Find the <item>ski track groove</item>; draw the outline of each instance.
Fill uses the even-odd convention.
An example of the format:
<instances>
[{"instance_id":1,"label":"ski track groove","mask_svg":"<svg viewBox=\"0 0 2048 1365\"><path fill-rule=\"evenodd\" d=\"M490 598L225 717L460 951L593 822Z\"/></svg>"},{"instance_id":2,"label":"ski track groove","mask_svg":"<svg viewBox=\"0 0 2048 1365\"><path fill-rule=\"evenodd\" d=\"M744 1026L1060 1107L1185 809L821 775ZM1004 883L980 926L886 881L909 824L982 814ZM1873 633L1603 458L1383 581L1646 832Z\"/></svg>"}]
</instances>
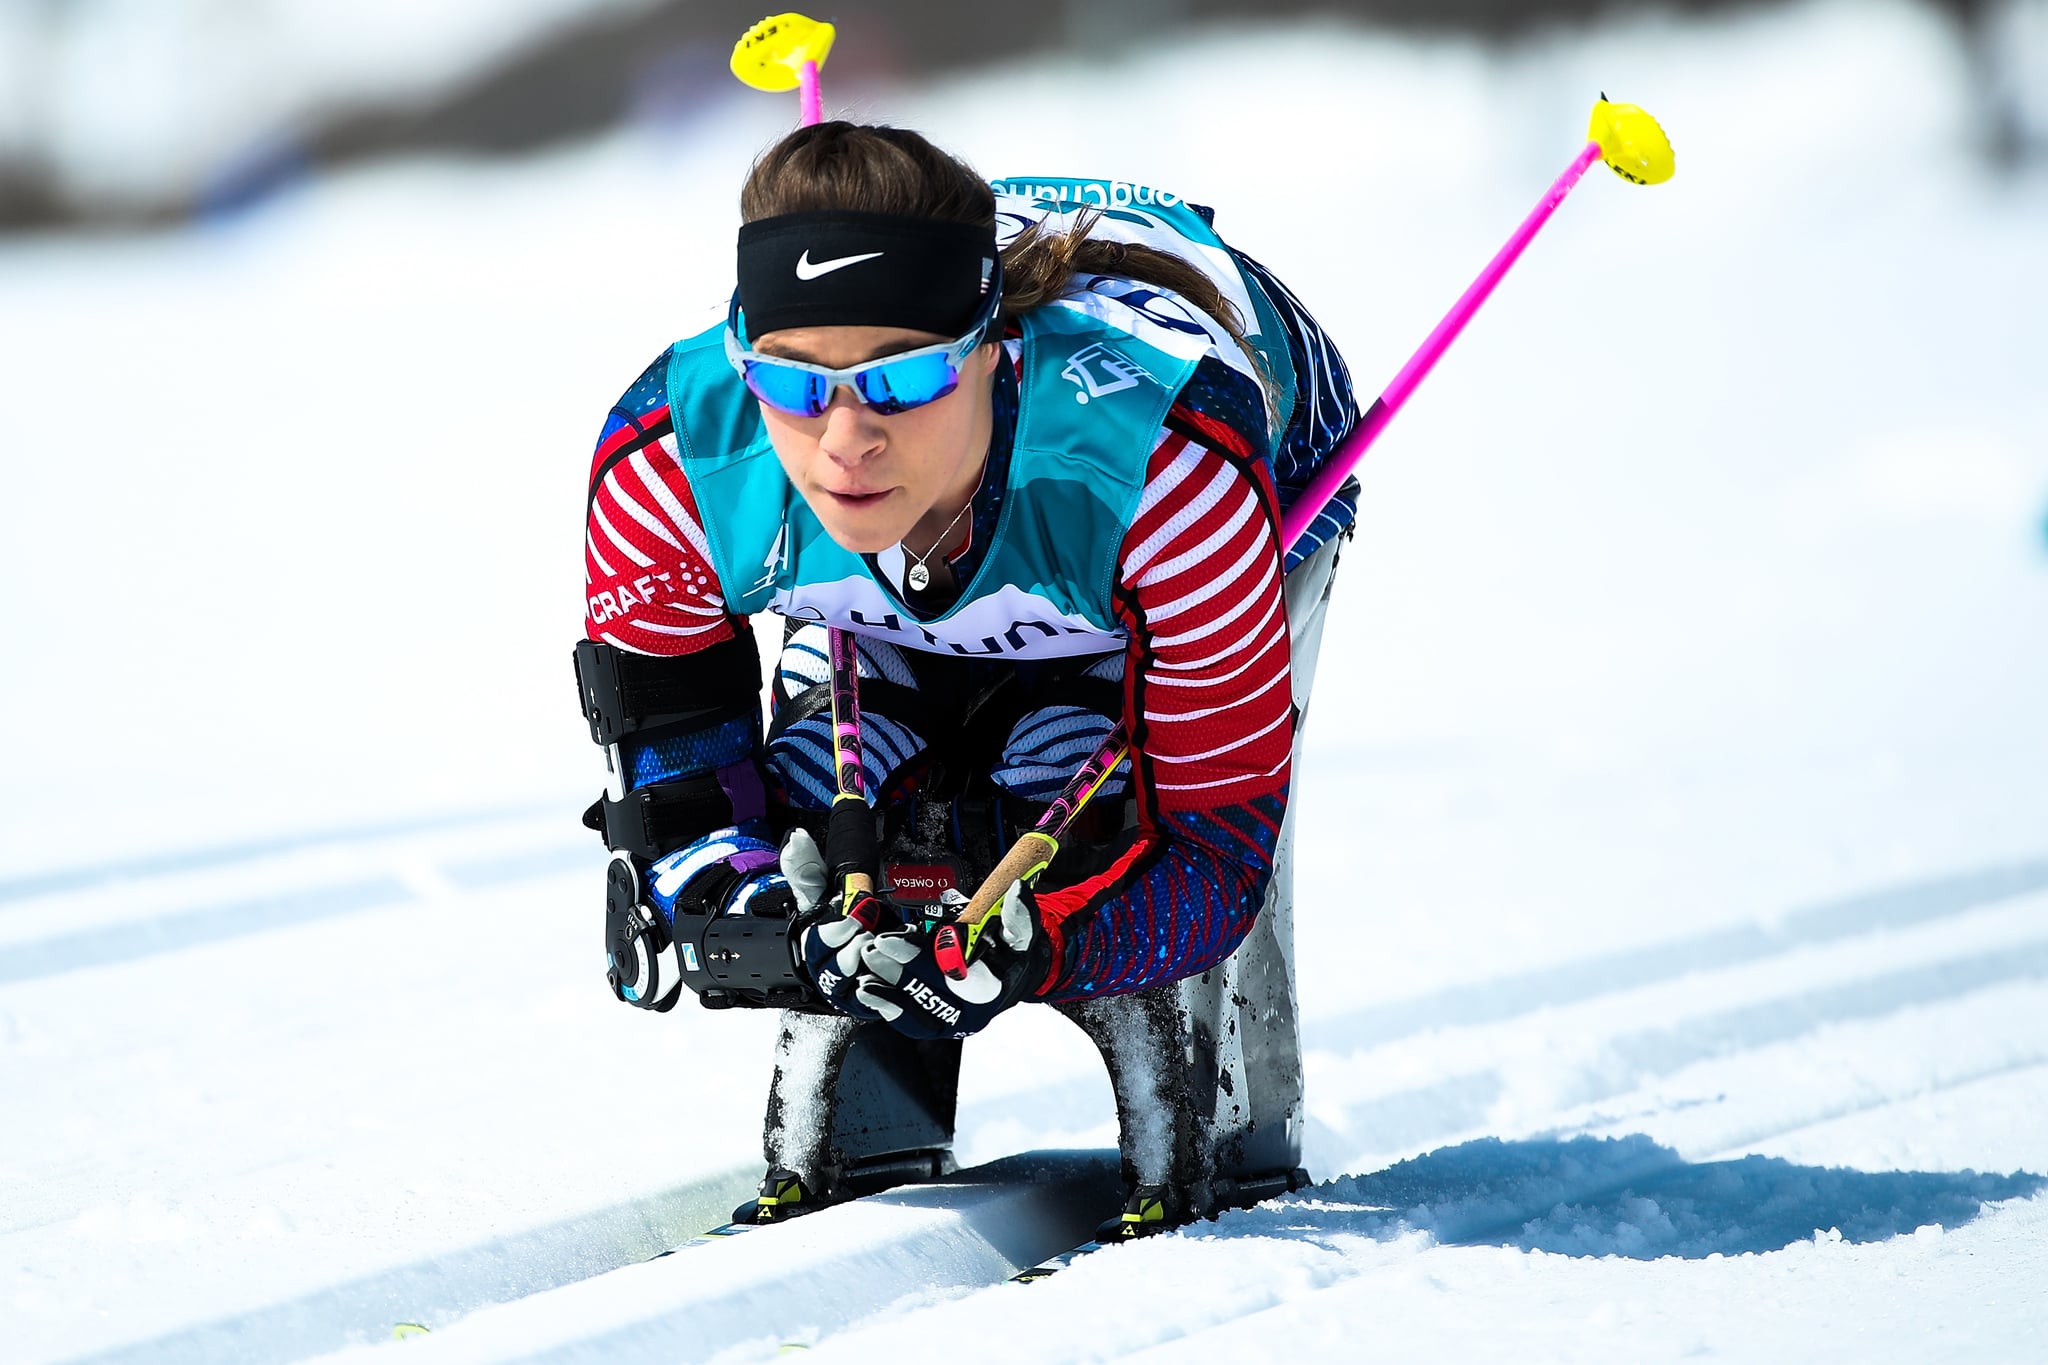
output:
<instances>
[{"instance_id":1,"label":"ski track groove","mask_svg":"<svg viewBox=\"0 0 2048 1365\"><path fill-rule=\"evenodd\" d=\"M1594 1103L1702 1060L1725 1057L1809 1035L1824 1026L1884 1016L1902 1009L1954 999L2009 981L2048 978L2048 940L2036 940L2006 951L1978 955L1885 974L1706 1016L1672 1027L1648 1030L1616 1040L1612 1047L1638 1068L1629 1081L1580 1098ZM1424 1145L1484 1127L1488 1109L1503 1090L1498 1075L1482 1072L1372 1102L1366 1123L1380 1142L1404 1116L1409 1126L1405 1146ZM1846 1116L2048 1063L2048 1054L2036 1054L1956 1074L1934 1083L1877 1095L1860 1103L1828 1109L1750 1131L1724 1150L1730 1151ZM1592 1198L1608 1191L1613 1180L1571 1192L1572 1198ZM1239 1320L1235 1317L1206 1325L1194 1336ZM785 1335L813 1325L785 1323ZM1332 1283L1348 1283L1355 1273Z\"/></svg>"},{"instance_id":2,"label":"ski track groove","mask_svg":"<svg viewBox=\"0 0 2048 1365\"><path fill-rule=\"evenodd\" d=\"M497 854L469 854L423 864L392 858L393 868L381 874L321 885L302 886L234 900L149 912L66 933L0 946L0 986L85 969L107 967L248 936L386 908L419 899L422 875L468 891L485 890L592 866L592 852L580 839L574 846L564 843ZM280 851L272 846L252 847L220 861L248 861ZM84 890L119 878L114 873L70 889ZM305 841L333 845L344 841L335 836ZM192 869L183 865L165 869L164 876ZM136 888L136 899L146 899L146 882ZM62 901L44 912L62 914Z\"/></svg>"},{"instance_id":3,"label":"ski track groove","mask_svg":"<svg viewBox=\"0 0 2048 1365\"><path fill-rule=\"evenodd\" d=\"M380 877L333 886L313 888L151 917L32 941L0 949L0 985L124 963L258 933L310 924L339 916L383 908L412 899L413 891L396 877Z\"/></svg>"},{"instance_id":4,"label":"ski track groove","mask_svg":"<svg viewBox=\"0 0 2048 1365\"><path fill-rule=\"evenodd\" d=\"M2048 887L2048 859L1979 869L1830 900L1784 916L1776 926L1739 925L1648 947L1604 954L1329 1018L1304 1020L1304 1051L1351 1053L1437 1029L1502 1023L1541 1009L1577 1004L1625 989L1637 989L1703 971L1749 965L1799 949L1951 918ZM1404 1150L1424 1141L1480 1126L1505 1087L1490 1069L1391 1094L1357 1107L1370 1117L1345 1124L1349 1131L1371 1123L1380 1151ZM1018 1109L1044 1113L1084 1111L1096 1101L1100 1087L1094 1076L1066 1078L964 1106L959 1120L963 1129ZM1633 1046L1646 1053L1655 1050L1657 1030L1649 1030ZM1307 1125L1311 1136L1331 1129L1311 1114ZM1722 1027L1739 1027L1736 1010L1725 1016ZM1751 1026L1766 1027L1760 1014Z\"/></svg>"},{"instance_id":5,"label":"ski track groove","mask_svg":"<svg viewBox=\"0 0 2048 1365\"><path fill-rule=\"evenodd\" d=\"M523 1298L644 1261L698 1233L711 1220L718 1220L755 1189L756 1173L751 1166L712 1174L692 1183L370 1274L284 1301L141 1341L74 1358L74 1365L155 1365L159 1362L224 1360L240 1357L251 1341L263 1343L265 1358L300 1357L345 1345L334 1324L345 1323L356 1333L386 1334L399 1321L445 1322L496 1304Z\"/></svg>"},{"instance_id":6,"label":"ski track groove","mask_svg":"<svg viewBox=\"0 0 2048 1365\"><path fill-rule=\"evenodd\" d=\"M73 865L0 880L0 905L121 882L224 867L311 848L358 845L437 832L554 815L552 806L532 805L480 809L440 816L343 826L238 843L159 853L134 859Z\"/></svg>"},{"instance_id":7,"label":"ski track groove","mask_svg":"<svg viewBox=\"0 0 2048 1365\"><path fill-rule=\"evenodd\" d=\"M1963 1071L1899 1093L1880 1093L1864 1101L1828 1107L1790 1122L1743 1130L1725 1141L1717 1150L1705 1156L1702 1160L1723 1160L1766 1142L1849 1117L1943 1093L1971 1085L2048 1066L2048 1048L2024 1056Z\"/></svg>"},{"instance_id":8,"label":"ski track groove","mask_svg":"<svg viewBox=\"0 0 2048 1365\"><path fill-rule=\"evenodd\" d=\"M1590 1083L1576 1092L1575 1103L1594 1103L1623 1094L1698 1062L1729 1056L1810 1034L1823 1026L1883 1016L1911 1007L1941 1002L2012 981L2048 978L2048 938L1999 951L1908 969L1700 1017L1676 1025L1645 1030L1611 1040L1603 1051L1622 1065L1606 1069L1607 1080L1581 1073ZM1344 1131L1370 1133L1376 1153L1406 1152L1483 1128L1506 1087L1496 1071L1487 1070L1396 1093L1352 1107Z\"/></svg>"},{"instance_id":9,"label":"ski track groove","mask_svg":"<svg viewBox=\"0 0 2048 1365\"><path fill-rule=\"evenodd\" d=\"M1333 1051L1358 1050L1432 1029L1501 1022L1542 1008L1573 1004L1613 991L1619 981L1638 988L1701 971L1744 965L1803 946L1818 946L1884 929L1897 929L1952 917L2048 887L2048 858L1982 868L1833 899L1784 915L1775 925L1742 924L1653 945L1601 954L1480 983L1450 987L1426 996L1307 1021L1319 1048Z\"/></svg>"}]
</instances>

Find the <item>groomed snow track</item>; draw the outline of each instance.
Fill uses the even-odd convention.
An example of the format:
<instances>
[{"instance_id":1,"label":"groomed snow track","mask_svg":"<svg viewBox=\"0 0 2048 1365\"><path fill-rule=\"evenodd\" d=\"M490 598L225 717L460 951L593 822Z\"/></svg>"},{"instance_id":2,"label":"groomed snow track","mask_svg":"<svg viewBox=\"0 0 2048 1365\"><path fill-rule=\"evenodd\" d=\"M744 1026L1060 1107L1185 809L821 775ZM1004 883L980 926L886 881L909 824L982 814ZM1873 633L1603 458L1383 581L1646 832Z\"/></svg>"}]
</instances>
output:
<instances>
[{"instance_id":1,"label":"groomed snow track","mask_svg":"<svg viewBox=\"0 0 2048 1365\"><path fill-rule=\"evenodd\" d=\"M750 1167L718 1172L667 1191L341 1283L322 1290L83 1359L97 1365L197 1365L226 1360L289 1359L331 1351L340 1340L390 1338L399 1322L439 1326L492 1306L537 1295L652 1258L727 1216L733 1206L752 1192L759 1173Z\"/></svg>"},{"instance_id":2,"label":"groomed snow track","mask_svg":"<svg viewBox=\"0 0 2048 1365\"><path fill-rule=\"evenodd\" d=\"M1118 1196L1116 1154L1103 1152L1033 1152L814 1213L784 1225L687 1244L675 1253L473 1314L445 1331L407 1339L402 1358L409 1362L586 1362L699 1360L748 1344L772 1348L793 1336L812 1339L842 1329L884 1309L994 1283L1086 1239ZM391 1360L368 1346L329 1359Z\"/></svg>"},{"instance_id":3,"label":"groomed snow track","mask_svg":"<svg viewBox=\"0 0 2048 1365\"><path fill-rule=\"evenodd\" d=\"M347 1134L294 1160L302 1135L275 1117L239 1151L196 1146L201 1130L219 1136L220 1107L151 1112L134 1161L164 1145L183 1153L185 1183L146 1184L162 1219L212 1209L228 1244L271 1169L290 1170L304 1209L388 1196L416 1245L404 1261L315 1268L296 1242L297 1288L159 1309L155 1330L129 1331L62 1358L110 1362L289 1359L345 1348L349 1358L481 1361L680 1360L761 1356L790 1343L855 1353L883 1321L967 1313L1019 1324L991 1350L1023 1359L1035 1315L1153 1268L1135 1294L1192 1340L1270 1307L1253 1275L1242 1302L1162 1303L1159 1289L1243 1238L1316 1260L1315 1278L1331 1285L1395 1272L1398 1255L1356 1252L1414 1226L1383 1200L1382 1175L1333 1179L1451 1144L1428 1162L1383 1178L1439 1180L1436 1242L1470 1243L1560 1201L1595 1208L1613 1189L1690 1180L1710 1166L1745 1197L1772 1198L1772 1173L1725 1162L1772 1138L1989 1083L2035 1089L2048 1049L2048 859L1992 865L1428 995L1310 1019L1313 1170L1325 1183L1289 1201L1087 1263L1052 1284L990 1297L971 1293L1082 1239L1115 1200L1114 1158L1107 1152L1033 1152L769 1229L657 1255L720 1221L759 1174L729 1139L690 1183L585 1202L564 1188L531 1206L590 1210L535 1218L511 1208L484 1224L410 1205L418 1148L408 1139L389 1169ZM0 1000L26 1083L46 1079L30 1062L47 1020L74 1017L80 965L120 988L131 1015L71 1046L101 1089L149 1080L157 1045L182 1067L222 1052L209 1086L271 1099L231 1049L245 1026L233 1007L280 935L298 956L339 953L344 986L361 991L363 964L401 960L401 936L438 943L441 923L529 894L542 908L526 929L547 925L583 885L589 851L536 838L526 821L485 817L431 832L376 831L124 870L118 885L52 879L0 888ZM59 1279L88 1265L106 1210L90 1148L40 1167L0 1225L19 1264ZM1089 1098L1086 1079L1072 1076L963 1105L963 1132L1020 1119L1048 1146ZM1880 1231L1892 1236L2037 1186L1879 1171L1907 1192ZM641 1159L582 1144L495 1161L540 1185ZM716 1017L675 1020L604 1009L597 1017L636 1026L627 1051L696 1053ZM121 1227L153 1277L188 1291L221 1243L187 1267L145 1227ZM543 942L505 965L514 989L567 991L560 949ZM705 1103L738 1111L744 1063L704 1082ZM428 988L384 965L385 1014ZM503 1078L488 1074L415 1092L503 1093ZM375 1050L348 1013L333 1014L342 1047ZM320 1088L292 1067L285 1102L305 1103ZM453 1030L462 1008L406 1024ZM424 1322L431 1334L390 1342L398 1322ZM258 999L248 1017L264 1023L287 1004ZM82 934L118 947L74 955ZM1596 1151L1568 1145L1579 1137L1624 1143ZM1473 1206L1460 1181L1504 1203ZM506 1069L541 1091L560 1080ZM134 1190L144 1164L114 1172ZM666 1169L691 1169L672 1143Z\"/></svg>"}]
</instances>

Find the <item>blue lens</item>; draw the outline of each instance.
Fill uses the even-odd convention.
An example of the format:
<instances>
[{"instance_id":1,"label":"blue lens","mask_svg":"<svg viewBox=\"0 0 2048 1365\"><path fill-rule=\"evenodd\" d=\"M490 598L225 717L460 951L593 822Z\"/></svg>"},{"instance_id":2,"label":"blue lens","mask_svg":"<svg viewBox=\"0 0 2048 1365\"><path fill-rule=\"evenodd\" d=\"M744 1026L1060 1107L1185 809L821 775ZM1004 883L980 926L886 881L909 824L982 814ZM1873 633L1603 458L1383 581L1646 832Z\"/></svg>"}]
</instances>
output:
<instances>
[{"instance_id":1,"label":"blue lens","mask_svg":"<svg viewBox=\"0 0 2048 1365\"><path fill-rule=\"evenodd\" d=\"M812 418L822 415L829 403L830 391L823 376L804 370L763 360L749 359L744 365L744 376L747 387L760 400L789 415Z\"/></svg>"},{"instance_id":2,"label":"blue lens","mask_svg":"<svg viewBox=\"0 0 2048 1365\"><path fill-rule=\"evenodd\" d=\"M860 399L880 415L893 415L922 406L949 394L957 387L959 373L950 355L936 352L904 358L884 359L843 371L824 372L767 357L749 356L741 363L747 388L761 401L789 415L816 418L828 409L835 381L849 382Z\"/></svg>"},{"instance_id":3,"label":"blue lens","mask_svg":"<svg viewBox=\"0 0 2048 1365\"><path fill-rule=\"evenodd\" d=\"M856 391L862 400L882 415L892 415L930 403L952 392L958 383L958 372L945 354L927 354L899 360L885 360L858 371L854 377Z\"/></svg>"}]
</instances>

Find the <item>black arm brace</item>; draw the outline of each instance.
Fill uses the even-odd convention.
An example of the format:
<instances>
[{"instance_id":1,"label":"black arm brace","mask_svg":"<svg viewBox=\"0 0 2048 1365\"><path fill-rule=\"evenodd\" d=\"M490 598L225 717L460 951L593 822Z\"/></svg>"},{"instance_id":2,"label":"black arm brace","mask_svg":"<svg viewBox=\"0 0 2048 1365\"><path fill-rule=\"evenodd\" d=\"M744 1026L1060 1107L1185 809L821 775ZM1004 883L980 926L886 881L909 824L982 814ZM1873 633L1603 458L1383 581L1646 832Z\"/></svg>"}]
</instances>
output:
<instances>
[{"instance_id":1,"label":"black arm brace","mask_svg":"<svg viewBox=\"0 0 2048 1365\"><path fill-rule=\"evenodd\" d=\"M708 1007L750 1006L801 1007L815 1003L808 983L798 970L790 939L796 927L790 893L755 898L744 915L723 914L733 879L716 868L698 876L675 901L673 933L642 900L646 864L712 831L735 823L731 801L715 775L654 784L628 793L620 745L630 737L649 741L759 714L760 665L754 636L743 629L734 638L687 657L640 656L600 642L580 642L574 656L581 704L594 741L605 749L609 776L606 793L585 814L585 824L602 833L614 856L607 875L606 938L610 984L618 998L659 1012L673 1008L686 986Z\"/></svg>"},{"instance_id":2,"label":"black arm brace","mask_svg":"<svg viewBox=\"0 0 2048 1365\"><path fill-rule=\"evenodd\" d=\"M602 834L608 848L650 861L711 831L733 823L732 804L715 776L709 775L627 791L620 744L628 735L654 741L670 733L708 728L738 716L759 716L761 685L759 651L751 632L741 629L732 638L691 655L667 657L634 654L601 642L580 641L573 652L580 700L593 740L605 750L608 779L605 793L583 816L586 825Z\"/></svg>"}]
</instances>

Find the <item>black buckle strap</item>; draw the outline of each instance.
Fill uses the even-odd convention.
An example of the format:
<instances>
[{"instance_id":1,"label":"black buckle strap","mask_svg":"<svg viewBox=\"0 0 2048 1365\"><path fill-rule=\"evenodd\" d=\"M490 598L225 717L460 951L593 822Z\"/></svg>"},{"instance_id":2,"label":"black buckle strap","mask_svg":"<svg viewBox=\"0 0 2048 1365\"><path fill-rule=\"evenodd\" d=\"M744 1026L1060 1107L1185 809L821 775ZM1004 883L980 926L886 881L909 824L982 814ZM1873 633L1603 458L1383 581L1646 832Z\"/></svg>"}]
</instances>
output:
<instances>
[{"instance_id":1,"label":"black buckle strap","mask_svg":"<svg viewBox=\"0 0 2048 1365\"><path fill-rule=\"evenodd\" d=\"M573 654L581 706L595 743L607 746L634 732L658 726L701 719L722 712L759 714L761 682L758 648L750 630L740 629L729 639L689 655L671 657L634 654L597 641L578 641Z\"/></svg>"},{"instance_id":2,"label":"black buckle strap","mask_svg":"<svg viewBox=\"0 0 2048 1365\"><path fill-rule=\"evenodd\" d=\"M601 796L584 814L583 824L602 834L609 850L626 852L650 861L707 833L733 824L731 801L715 777L706 776L640 788L617 802Z\"/></svg>"}]
</instances>

